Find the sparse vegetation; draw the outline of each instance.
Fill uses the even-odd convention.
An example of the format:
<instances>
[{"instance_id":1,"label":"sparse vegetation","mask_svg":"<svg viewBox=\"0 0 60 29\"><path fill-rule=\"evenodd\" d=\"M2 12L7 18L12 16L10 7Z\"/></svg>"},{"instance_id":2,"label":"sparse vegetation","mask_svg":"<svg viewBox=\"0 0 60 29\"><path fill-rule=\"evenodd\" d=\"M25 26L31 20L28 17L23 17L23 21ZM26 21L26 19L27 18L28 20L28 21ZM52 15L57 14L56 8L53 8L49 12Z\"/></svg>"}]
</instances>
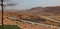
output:
<instances>
[{"instance_id":1,"label":"sparse vegetation","mask_svg":"<svg viewBox=\"0 0 60 29\"><path fill-rule=\"evenodd\" d=\"M18 27L19 26L13 25L4 25L4 29L23 29ZM0 24L0 29L3 29L1 25Z\"/></svg>"},{"instance_id":2,"label":"sparse vegetation","mask_svg":"<svg viewBox=\"0 0 60 29\"><path fill-rule=\"evenodd\" d=\"M22 20L25 20L33 22L37 22L38 23L44 21L42 22L46 21L46 19L36 18L31 18L33 17L24 19Z\"/></svg>"},{"instance_id":3,"label":"sparse vegetation","mask_svg":"<svg viewBox=\"0 0 60 29\"><path fill-rule=\"evenodd\" d=\"M56 10L53 10L53 11L51 10L50 12L49 10L46 10L46 12L48 12L48 13L43 12L43 13L38 12L38 11L42 9L39 9L37 12L35 12L36 11L36 9L35 10L32 9L32 10L30 9L31 11L20 11L17 13L17 11L14 12L4 12L4 24L15 24L15 22L18 22L16 24L19 24L20 25L21 24L21 26L25 26L23 27L25 29L25 28L30 28L31 29L31 27L29 27L29 26L33 26L34 28L35 29L36 26L37 26L37 24L33 25L31 23L29 23L29 21L33 22L33 23L36 22L36 23L41 23L41 24L52 25L52 26L57 26L60 27L60 23L54 21L51 21L51 20L47 19L46 18L51 18L52 20L60 21L60 14L59 15L56 15L58 13L54 14ZM14 16L14 17L11 18L18 18L15 20L15 19L12 19L10 20L9 17ZM20 19L28 21L28 23L23 22ZM17 28L14 25L13 28ZM1 12L0 12L0 17L1 17ZM51 11L54 13L51 13ZM33 12L31 12L33 10ZM54 9L54 8L51 8ZM45 18L42 18L45 17ZM43 28L45 29L44 27ZM39 26L39 27L41 27ZM8 28L10 28L8 27ZM50 8L49 8L50 9ZM54 11L54 12L53 11ZM58 11L57 11L58 12ZM60 12L60 11L59 11ZM41 17L41 18L40 17ZM0 18L1 19L1 18ZM25 24L24 23L25 23ZM30 24L31 24L31 25ZM36 26L35 26L36 25ZM42 26L42 25L41 25ZM27 26L28 26L28 27ZM5 28L5 27L4 27ZM25 28L24 27L25 27ZM49 28L50 28L50 27ZM11 28L10 29L11 29Z\"/></svg>"}]
</instances>

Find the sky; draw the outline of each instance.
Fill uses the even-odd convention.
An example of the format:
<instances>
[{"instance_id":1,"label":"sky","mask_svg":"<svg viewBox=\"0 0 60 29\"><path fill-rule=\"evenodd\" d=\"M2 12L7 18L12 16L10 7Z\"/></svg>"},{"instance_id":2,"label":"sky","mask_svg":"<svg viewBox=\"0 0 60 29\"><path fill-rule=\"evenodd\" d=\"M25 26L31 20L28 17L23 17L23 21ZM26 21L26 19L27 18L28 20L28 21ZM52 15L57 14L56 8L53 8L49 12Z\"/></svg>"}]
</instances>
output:
<instances>
[{"instance_id":1,"label":"sky","mask_svg":"<svg viewBox=\"0 0 60 29\"><path fill-rule=\"evenodd\" d=\"M12 3L17 3L17 5L9 7L5 7L7 8L10 9L8 8L13 9L21 9L19 10L25 9L29 9L33 7L42 7L53 6L60 6L60 0L12 0L11 3L14 2Z\"/></svg>"}]
</instances>

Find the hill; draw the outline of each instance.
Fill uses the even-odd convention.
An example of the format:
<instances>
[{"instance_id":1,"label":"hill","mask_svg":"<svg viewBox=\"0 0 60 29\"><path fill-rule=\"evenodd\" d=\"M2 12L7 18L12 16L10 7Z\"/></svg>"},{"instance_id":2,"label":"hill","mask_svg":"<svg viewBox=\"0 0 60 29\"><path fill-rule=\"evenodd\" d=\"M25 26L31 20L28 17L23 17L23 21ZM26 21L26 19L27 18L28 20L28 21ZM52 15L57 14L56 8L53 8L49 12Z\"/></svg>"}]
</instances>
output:
<instances>
[{"instance_id":1,"label":"hill","mask_svg":"<svg viewBox=\"0 0 60 29\"><path fill-rule=\"evenodd\" d=\"M60 13L58 13L58 11L57 11L59 7L57 7L57 9L56 9L56 13L58 13L59 15L55 14L55 9L56 7L49 7L47 8L47 7L43 8L42 7L36 7L36 8L33 8L28 10L19 10L19 11L4 11L4 25L16 25L24 29L57 29L60 28ZM0 12L0 24L1 24L1 17L2 17L1 12ZM54 8L53 10L52 8ZM52 10L50 11L50 10ZM52 12L51 12L52 11Z\"/></svg>"}]
</instances>

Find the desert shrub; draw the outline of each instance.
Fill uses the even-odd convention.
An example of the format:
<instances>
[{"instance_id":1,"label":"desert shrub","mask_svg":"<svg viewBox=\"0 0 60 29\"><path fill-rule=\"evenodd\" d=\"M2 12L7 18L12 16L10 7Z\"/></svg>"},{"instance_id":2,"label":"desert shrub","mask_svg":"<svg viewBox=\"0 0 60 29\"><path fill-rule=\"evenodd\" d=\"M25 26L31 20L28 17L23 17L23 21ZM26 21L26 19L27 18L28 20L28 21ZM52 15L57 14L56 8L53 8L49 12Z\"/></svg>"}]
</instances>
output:
<instances>
[{"instance_id":1,"label":"desert shrub","mask_svg":"<svg viewBox=\"0 0 60 29\"><path fill-rule=\"evenodd\" d=\"M22 19L24 20L33 22L37 22L46 21L46 19L36 18L25 18L27 19Z\"/></svg>"}]
</instances>

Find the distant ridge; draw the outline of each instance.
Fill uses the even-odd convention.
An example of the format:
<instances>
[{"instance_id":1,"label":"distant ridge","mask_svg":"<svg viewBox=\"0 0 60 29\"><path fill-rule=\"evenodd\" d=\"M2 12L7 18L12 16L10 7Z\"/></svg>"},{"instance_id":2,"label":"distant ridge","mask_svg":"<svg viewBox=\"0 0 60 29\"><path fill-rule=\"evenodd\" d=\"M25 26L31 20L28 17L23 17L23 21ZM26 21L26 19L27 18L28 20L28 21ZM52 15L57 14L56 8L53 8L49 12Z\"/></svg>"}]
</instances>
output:
<instances>
[{"instance_id":1,"label":"distant ridge","mask_svg":"<svg viewBox=\"0 0 60 29\"><path fill-rule=\"evenodd\" d=\"M22 10L13 10L15 9L11 10L13 9L9 10L5 10L5 11L9 11L9 12L13 11L22 12L32 12L43 13L51 13L60 14L60 6L50 6L46 7L35 7L30 9Z\"/></svg>"},{"instance_id":2,"label":"distant ridge","mask_svg":"<svg viewBox=\"0 0 60 29\"><path fill-rule=\"evenodd\" d=\"M45 10L46 8L45 12L54 13L58 14L60 11L60 6L52 6L50 7L46 7Z\"/></svg>"},{"instance_id":3,"label":"distant ridge","mask_svg":"<svg viewBox=\"0 0 60 29\"><path fill-rule=\"evenodd\" d=\"M50 13L54 13L58 14L60 11L60 6L51 6L47 7L38 7L32 8L28 11L40 12L38 13L42 12L41 13L43 12L44 14L45 12Z\"/></svg>"}]
</instances>

